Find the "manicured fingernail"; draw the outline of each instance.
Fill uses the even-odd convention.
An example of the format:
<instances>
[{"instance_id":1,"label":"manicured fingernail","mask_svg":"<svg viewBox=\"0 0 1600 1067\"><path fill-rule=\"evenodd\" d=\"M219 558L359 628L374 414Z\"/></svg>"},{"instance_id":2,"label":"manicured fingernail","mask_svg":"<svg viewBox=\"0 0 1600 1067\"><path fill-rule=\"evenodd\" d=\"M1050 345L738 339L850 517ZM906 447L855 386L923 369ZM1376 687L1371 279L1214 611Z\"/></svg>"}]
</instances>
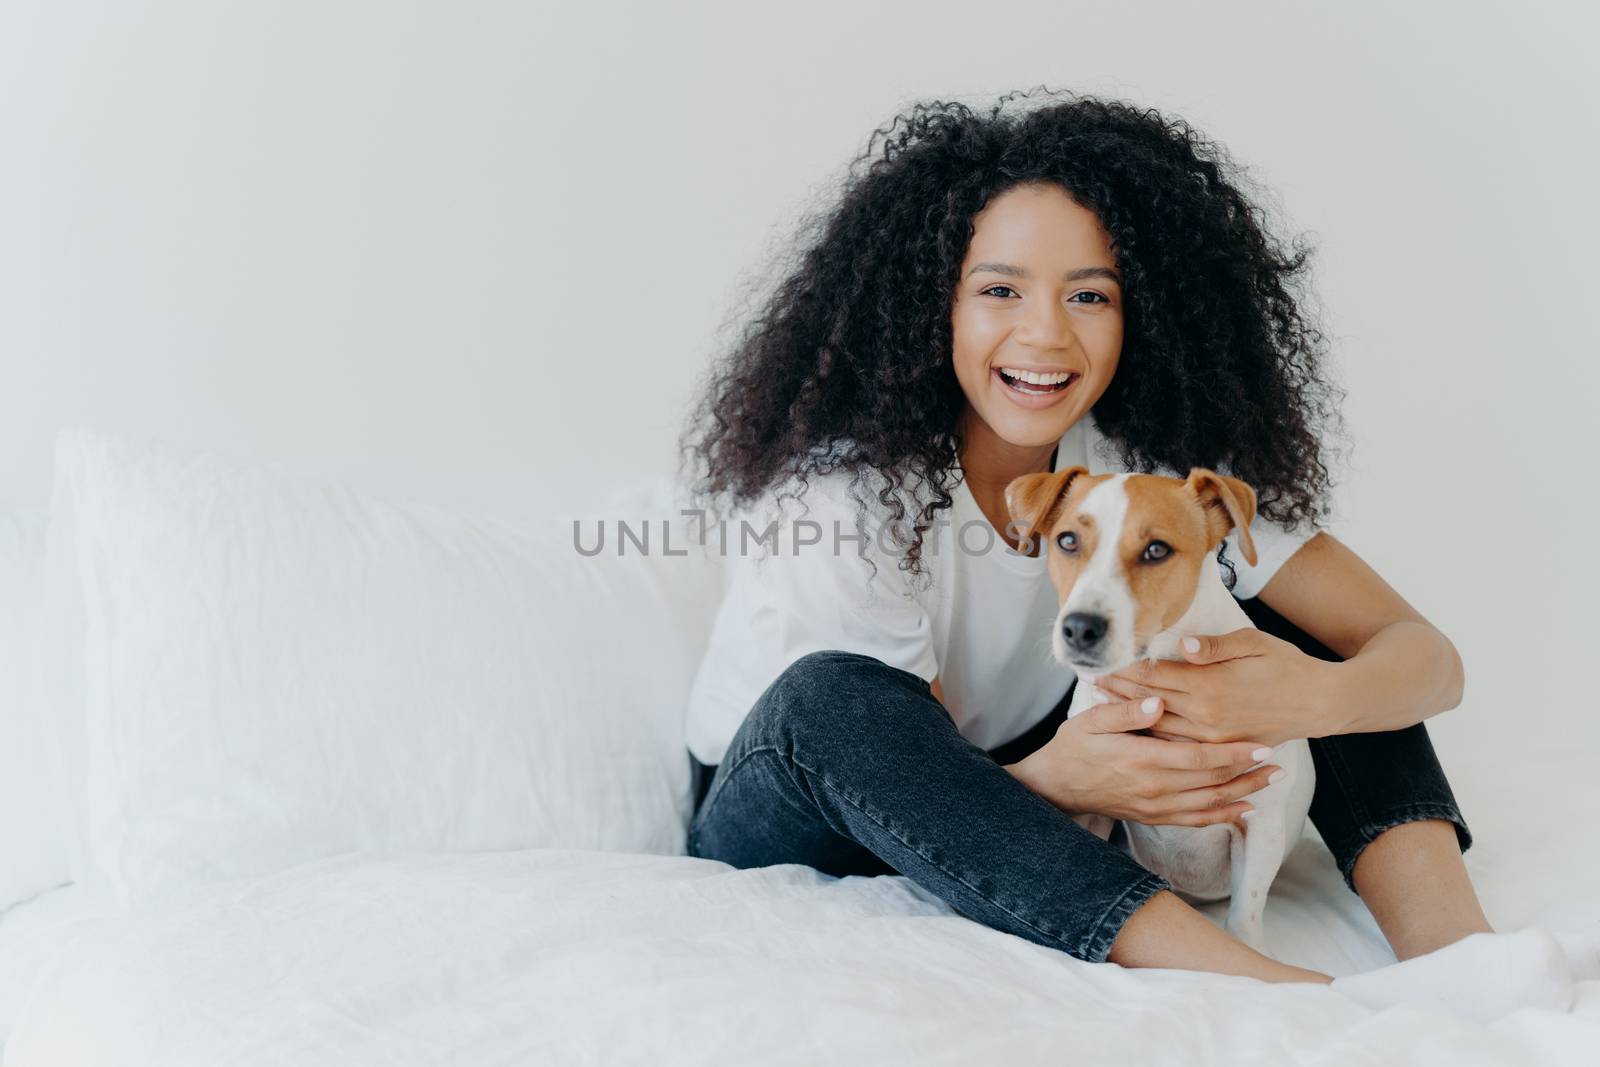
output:
<instances>
[{"instance_id":1,"label":"manicured fingernail","mask_svg":"<svg viewBox=\"0 0 1600 1067\"><path fill-rule=\"evenodd\" d=\"M1198 639L1191 637L1185 637L1182 642L1184 649L1189 652L1198 652L1200 645Z\"/></svg>"},{"instance_id":2,"label":"manicured fingernail","mask_svg":"<svg viewBox=\"0 0 1600 1067\"><path fill-rule=\"evenodd\" d=\"M1266 759L1271 755L1273 750L1269 747L1264 746L1254 750L1251 754L1252 760L1259 762Z\"/></svg>"},{"instance_id":3,"label":"manicured fingernail","mask_svg":"<svg viewBox=\"0 0 1600 1067\"><path fill-rule=\"evenodd\" d=\"M1268 778L1268 783L1271 784L1275 783L1285 778L1286 772L1281 768L1272 772Z\"/></svg>"},{"instance_id":4,"label":"manicured fingernail","mask_svg":"<svg viewBox=\"0 0 1600 1067\"><path fill-rule=\"evenodd\" d=\"M1239 817L1246 822L1250 821L1257 813L1253 807L1242 812Z\"/></svg>"},{"instance_id":5,"label":"manicured fingernail","mask_svg":"<svg viewBox=\"0 0 1600 1067\"><path fill-rule=\"evenodd\" d=\"M1158 712L1160 703L1159 698L1153 697L1148 697L1140 704L1142 712L1148 715L1152 715Z\"/></svg>"}]
</instances>

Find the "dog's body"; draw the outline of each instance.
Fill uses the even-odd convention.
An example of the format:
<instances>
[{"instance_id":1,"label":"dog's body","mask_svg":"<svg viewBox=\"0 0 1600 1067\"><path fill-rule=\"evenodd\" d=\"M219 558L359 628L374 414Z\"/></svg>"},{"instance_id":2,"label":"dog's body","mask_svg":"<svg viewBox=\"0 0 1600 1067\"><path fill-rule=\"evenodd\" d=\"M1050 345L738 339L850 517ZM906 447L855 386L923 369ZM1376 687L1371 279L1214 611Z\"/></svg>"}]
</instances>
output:
<instances>
[{"instance_id":1,"label":"dog's body","mask_svg":"<svg viewBox=\"0 0 1600 1067\"><path fill-rule=\"evenodd\" d=\"M1267 892L1289 850L1302 833L1316 779L1307 741L1298 738L1278 745L1266 761L1282 767L1286 776L1249 796L1257 812L1245 833L1231 823L1194 827L1125 823L1130 852L1139 863L1166 878L1182 895L1196 903L1232 897L1225 924L1228 931L1253 948L1261 949L1263 911ZM1146 658L1182 660L1177 644L1184 636L1221 634L1253 624L1223 583L1215 557L1207 555L1191 609L1175 624L1152 639ZM1069 717L1111 698L1093 686L1093 678L1081 675L1068 712ZM1111 819L1091 814L1077 820L1104 838L1110 835Z\"/></svg>"},{"instance_id":2,"label":"dog's body","mask_svg":"<svg viewBox=\"0 0 1600 1067\"><path fill-rule=\"evenodd\" d=\"M1255 562L1247 527L1254 510L1254 492L1243 483L1197 468L1187 480L1141 475L1087 476L1082 467L1019 479L1007 493L1013 516L1028 522L1028 533L1049 529L1044 551L1054 552L1059 539L1069 537L1075 549L1051 560L1051 575L1063 599L1051 643L1056 658L1079 672L1068 718L1112 698L1094 686L1094 679L1126 668L1138 659L1182 660L1178 642L1188 635L1220 635L1253 624L1223 583L1215 552L1230 528L1240 527L1242 551ZM1287 853L1301 834L1316 779L1307 741L1293 739L1276 747L1268 760L1284 770L1283 777L1248 797L1255 810L1246 832L1230 822L1197 827L1126 822L1130 854L1144 866L1166 878L1180 894L1196 903L1231 897L1225 928L1246 944L1261 949L1266 895ZM1140 559L1153 536L1183 563L1151 576L1150 560ZM1105 839L1114 824L1105 814L1082 814L1075 820ZM1094 547L1078 544L1080 532Z\"/></svg>"}]
</instances>

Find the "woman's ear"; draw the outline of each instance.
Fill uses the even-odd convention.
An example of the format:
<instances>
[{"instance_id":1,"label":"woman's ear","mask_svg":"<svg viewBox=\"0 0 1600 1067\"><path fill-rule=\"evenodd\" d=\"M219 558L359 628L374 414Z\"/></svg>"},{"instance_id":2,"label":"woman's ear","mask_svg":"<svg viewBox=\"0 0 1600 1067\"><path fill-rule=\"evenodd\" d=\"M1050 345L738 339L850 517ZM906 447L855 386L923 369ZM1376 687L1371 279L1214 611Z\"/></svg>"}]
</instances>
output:
<instances>
[{"instance_id":1,"label":"woman's ear","mask_svg":"<svg viewBox=\"0 0 1600 1067\"><path fill-rule=\"evenodd\" d=\"M1206 519L1208 535L1213 545L1220 543L1233 528L1239 530L1238 545L1247 562L1254 567L1258 559L1249 528L1256 511L1256 493L1250 485L1236 478L1221 475L1209 469L1196 467L1191 469L1185 484L1202 508Z\"/></svg>"},{"instance_id":2,"label":"woman's ear","mask_svg":"<svg viewBox=\"0 0 1600 1067\"><path fill-rule=\"evenodd\" d=\"M1076 477L1087 473L1087 468L1080 465L1053 472L1043 472L1021 476L1008 484L1005 491L1007 509L1013 523L1024 531L1019 540L1024 547L1030 545L1038 531L1048 528Z\"/></svg>"}]
</instances>

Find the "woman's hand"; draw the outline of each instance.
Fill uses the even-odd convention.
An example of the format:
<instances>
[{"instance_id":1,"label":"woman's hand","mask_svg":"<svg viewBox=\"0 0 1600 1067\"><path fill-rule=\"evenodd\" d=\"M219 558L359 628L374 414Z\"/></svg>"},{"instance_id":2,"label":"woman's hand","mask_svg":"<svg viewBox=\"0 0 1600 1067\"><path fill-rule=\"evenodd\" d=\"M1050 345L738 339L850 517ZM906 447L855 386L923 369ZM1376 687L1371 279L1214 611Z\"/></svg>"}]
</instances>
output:
<instances>
[{"instance_id":1,"label":"woman's hand","mask_svg":"<svg viewBox=\"0 0 1600 1067\"><path fill-rule=\"evenodd\" d=\"M1214 744L1183 740L1165 740L1136 733L1153 725L1162 715L1159 701L1151 700L1152 710L1144 710L1138 701L1096 705L1063 721L1049 743L1007 768L1024 783L1068 814L1093 813L1149 824L1200 826L1242 819L1254 806L1240 799L1266 786L1276 766L1253 767L1271 751L1253 742Z\"/></svg>"},{"instance_id":2,"label":"woman's hand","mask_svg":"<svg viewBox=\"0 0 1600 1067\"><path fill-rule=\"evenodd\" d=\"M1167 711L1154 726L1155 735L1213 742L1247 740L1274 747L1290 739L1322 736L1335 730L1325 727L1330 694L1334 692L1332 670L1340 664L1311 657L1290 643L1250 626L1219 635L1185 638L1179 648L1187 661L1143 660L1117 673L1098 677L1093 684L1113 699L1137 700L1156 695Z\"/></svg>"}]
</instances>

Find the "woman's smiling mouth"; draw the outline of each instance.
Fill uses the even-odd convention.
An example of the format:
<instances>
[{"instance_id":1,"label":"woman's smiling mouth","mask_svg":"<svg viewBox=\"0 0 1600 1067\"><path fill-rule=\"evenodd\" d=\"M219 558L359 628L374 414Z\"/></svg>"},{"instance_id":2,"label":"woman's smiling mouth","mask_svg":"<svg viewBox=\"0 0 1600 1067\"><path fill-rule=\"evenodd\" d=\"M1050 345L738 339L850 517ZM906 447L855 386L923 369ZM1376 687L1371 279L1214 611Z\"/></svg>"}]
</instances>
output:
<instances>
[{"instance_id":1,"label":"woman's smiling mouth","mask_svg":"<svg viewBox=\"0 0 1600 1067\"><path fill-rule=\"evenodd\" d=\"M1010 367L995 367L992 372L1003 390L1011 400L1030 408L1048 406L1061 398L1075 381L1082 377L1079 373L1067 370L1032 370Z\"/></svg>"}]
</instances>

